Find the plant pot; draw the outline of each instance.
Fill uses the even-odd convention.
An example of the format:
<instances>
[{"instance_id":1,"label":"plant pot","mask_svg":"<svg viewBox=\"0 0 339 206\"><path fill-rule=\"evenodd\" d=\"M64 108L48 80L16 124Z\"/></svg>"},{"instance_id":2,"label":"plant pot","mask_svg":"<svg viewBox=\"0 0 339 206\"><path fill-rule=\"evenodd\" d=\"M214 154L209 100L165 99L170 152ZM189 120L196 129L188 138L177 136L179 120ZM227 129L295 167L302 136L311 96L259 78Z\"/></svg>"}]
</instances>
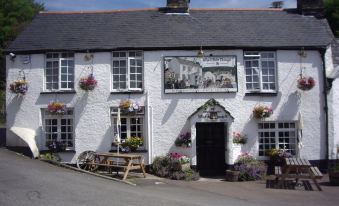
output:
<instances>
[{"instance_id":1,"label":"plant pot","mask_svg":"<svg viewBox=\"0 0 339 206\"><path fill-rule=\"evenodd\" d=\"M191 169L190 167L190 163L184 163L186 164L181 164L181 169L183 172L187 171Z\"/></svg>"},{"instance_id":2,"label":"plant pot","mask_svg":"<svg viewBox=\"0 0 339 206\"><path fill-rule=\"evenodd\" d=\"M329 171L329 176L330 184L332 185L339 186L339 171Z\"/></svg>"},{"instance_id":3,"label":"plant pot","mask_svg":"<svg viewBox=\"0 0 339 206\"><path fill-rule=\"evenodd\" d=\"M226 179L225 177L226 181L234 182L237 182L239 177L240 172L238 171L226 170Z\"/></svg>"}]
</instances>

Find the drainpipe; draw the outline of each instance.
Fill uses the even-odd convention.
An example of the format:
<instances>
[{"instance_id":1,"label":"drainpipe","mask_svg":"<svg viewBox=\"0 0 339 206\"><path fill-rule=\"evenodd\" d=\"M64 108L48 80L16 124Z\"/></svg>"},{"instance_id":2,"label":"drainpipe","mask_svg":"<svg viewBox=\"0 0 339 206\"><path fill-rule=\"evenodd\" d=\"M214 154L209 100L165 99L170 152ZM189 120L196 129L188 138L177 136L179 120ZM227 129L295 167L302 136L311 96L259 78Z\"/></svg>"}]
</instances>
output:
<instances>
[{"instance_id":1,"label":"drainpipe","mask_svg":"<svg viewBox=\"0 0 339 206\"><path fill-rule=\"evenodd\" d=\"M318 52L320 52L322 60L323 78L323 91L324 99L325 107L324 105L325 119L325 140L326 148L325 152L326 156L326 165L328 168L329 162L329 126L328 107L327 90L328 88L327 83L326 70L325 59L325 55L326 49L322 49Z\"/></svg>"}]
</instances>

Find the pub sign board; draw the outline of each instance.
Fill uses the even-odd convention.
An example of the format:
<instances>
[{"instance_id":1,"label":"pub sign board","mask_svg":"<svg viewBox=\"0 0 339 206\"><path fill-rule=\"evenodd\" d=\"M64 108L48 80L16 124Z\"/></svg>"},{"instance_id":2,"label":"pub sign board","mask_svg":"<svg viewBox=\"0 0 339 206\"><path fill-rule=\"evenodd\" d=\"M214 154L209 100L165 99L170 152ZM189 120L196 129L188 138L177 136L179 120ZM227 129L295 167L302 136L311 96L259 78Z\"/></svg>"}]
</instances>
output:
<instances>
[{"instance_id":1,"label":"pub sign board","mask_svg":"<svg viewBox=\"0 0 339 206\"><path fill-rule=\"evenodd\" d=\"M237 75L236 56L231 55L227 56L221 56L201 57L203 58L189 56L185 57L164 57L164 83L165 93L180 93L213 92L237 92Z\"/></svg>"}]
</instances>

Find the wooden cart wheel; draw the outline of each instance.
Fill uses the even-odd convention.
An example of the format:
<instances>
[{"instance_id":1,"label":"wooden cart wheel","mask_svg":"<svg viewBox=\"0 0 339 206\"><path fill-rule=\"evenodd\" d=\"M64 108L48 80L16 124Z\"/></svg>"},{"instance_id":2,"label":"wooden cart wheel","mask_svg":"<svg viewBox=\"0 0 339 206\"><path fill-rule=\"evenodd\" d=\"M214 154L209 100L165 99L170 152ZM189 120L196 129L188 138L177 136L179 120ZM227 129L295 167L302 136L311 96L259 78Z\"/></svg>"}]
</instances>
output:
<instances>
[{"instance_id":1,"label":"wooden cart wheel","mask_svg":"<svg viewBox=\"0 0 339 206\"><path fill-rule=\"evenodd\" d=\"M89 171L96 171L94 170L98 169L98 165L92 164L95 163L99 163L99 160L96 155L94 151L83 151L78 157L76 163L78 168L81 169Z\"/></svg>"}]
</instances>

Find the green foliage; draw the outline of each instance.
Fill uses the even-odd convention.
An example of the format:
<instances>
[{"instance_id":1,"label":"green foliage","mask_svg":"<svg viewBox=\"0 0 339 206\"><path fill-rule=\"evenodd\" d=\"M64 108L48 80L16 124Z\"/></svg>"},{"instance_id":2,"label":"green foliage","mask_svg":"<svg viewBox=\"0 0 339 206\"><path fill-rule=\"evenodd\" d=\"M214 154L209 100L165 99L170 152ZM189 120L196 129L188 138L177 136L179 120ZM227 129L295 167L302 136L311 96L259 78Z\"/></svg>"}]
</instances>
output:
<instances>
[{"instance_id":1,"label":"green foliage","mask_svg":"<svg viewBox=\"0 0 339 206\"><path fill-rule=\"evenodd\" d=\"M132 151L138 149L143 143L143 138L139 137L130 137L126 139L125 142L122 143L122 146L125 147L129 147Z\"/></svg>"},{"instance_id":2,"label":"green foliage","mask_svg":"<svg viewBox=\"0 0 339 206\"><path fill-rule=\"evenodd\" d=\"M324 1L325 7L325 14L328 21L332 29L332 30L336 37L339 37L339 1L337 0L326 0Z\"/></svg>"},{"instance_id":3,"label":"green foliage","mask_svg":"<svg viewBox=\"0 0 339 206\"><path fill-rule=\"evenodd\" d=\"M44 10L43 4L34 2L34 0L0 0L0 89L3 90L5 89L5 66L4 51L6 47L10 44L23 29L34 17L38 12Z\"/></svg>"},{"instance_id":4,"label":"green foliage","mask_svg":"<svg viewBox=\"0 0 339 206\"><path fill-rule=\"evenodd\" d=\"M40 159L54 161L58 162L61 161L60 157L58 156L54 153L47 152L49 153L45 153L40 155Z\"/></svg>"}]
</instances>

